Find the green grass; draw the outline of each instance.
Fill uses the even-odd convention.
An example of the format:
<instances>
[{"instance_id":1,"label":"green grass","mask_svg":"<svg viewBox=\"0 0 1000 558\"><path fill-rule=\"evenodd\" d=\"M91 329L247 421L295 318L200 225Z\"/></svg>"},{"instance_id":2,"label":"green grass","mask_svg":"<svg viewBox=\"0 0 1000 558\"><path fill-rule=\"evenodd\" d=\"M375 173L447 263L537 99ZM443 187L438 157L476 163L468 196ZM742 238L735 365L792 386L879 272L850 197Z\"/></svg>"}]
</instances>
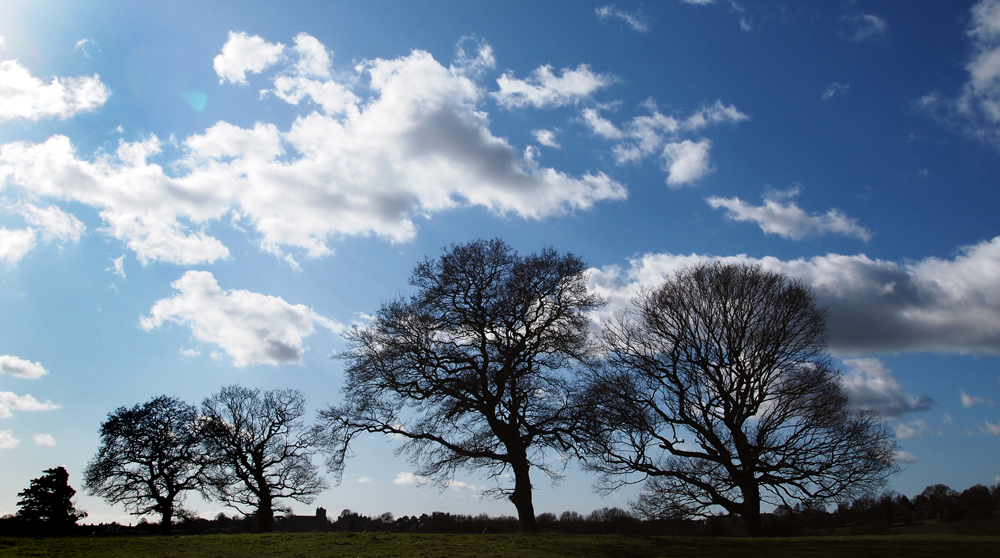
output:
<instances>
[{"instance_id":1,"label":"green grass","mask_svg":"<svg viewBox=\"0 0 1000 558\"><path fill-rule=\"evenodd\" d=\"M794 557L879 557L1000 556L1000 536L917 535L824 537L757 539L611 536L607 535L440 535L364 533L306 534L214 535L175 537L65 538L40 539L0 538L0 557L149 558L213 558L398 557L402 558L513 557L562 558L567 557L749 557L775 558Z\"/></svg>"}]
</instances>

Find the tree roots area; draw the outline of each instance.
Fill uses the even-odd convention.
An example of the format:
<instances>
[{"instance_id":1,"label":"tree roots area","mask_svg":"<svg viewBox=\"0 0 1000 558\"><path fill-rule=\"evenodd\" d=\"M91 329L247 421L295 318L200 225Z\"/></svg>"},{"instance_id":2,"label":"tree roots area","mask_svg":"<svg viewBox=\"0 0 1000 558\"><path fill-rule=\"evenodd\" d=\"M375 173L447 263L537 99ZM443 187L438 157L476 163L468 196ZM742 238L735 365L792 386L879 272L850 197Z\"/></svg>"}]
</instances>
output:
<instances>
[{"instance_id":1,"label":"tree roots area","mask_svg":"<svg viewBox=\"0 0 1000 558\"><path fill-rule=\"evenodd\" d=\"M913 535L769 538L757 539L713 537L636 537L612 535L466 535L444 534L340 533L277 533L257 535L31 538L0 538L0 557L27 556L40 557L73 556L78 558L217 557L255 556L260 557L345 557L368 556L413 558L432 557L705 557L711 556L780 558L785 557L883 557L996 556L1000 546L1000 536L954 535Z\"/></svg>"}]
</instances>

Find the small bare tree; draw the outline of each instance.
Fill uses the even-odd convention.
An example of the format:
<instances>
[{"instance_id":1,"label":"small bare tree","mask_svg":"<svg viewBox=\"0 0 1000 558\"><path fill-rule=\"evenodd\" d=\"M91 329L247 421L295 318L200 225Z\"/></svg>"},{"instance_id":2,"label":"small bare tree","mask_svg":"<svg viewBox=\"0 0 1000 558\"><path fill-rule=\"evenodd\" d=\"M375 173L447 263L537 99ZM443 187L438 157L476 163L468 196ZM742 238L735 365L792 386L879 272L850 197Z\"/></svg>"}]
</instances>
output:
<instances>
[{"instance_id":1,"label":"small bare tree","mask_svg":"<svg viewBox=\"0 0 1000 558\"><path fill-rule=\"evenodd\" d=\"M110 414L100 428L101 445L95 458L88 464L84 474L86 488L90 494L98 496L113 504L124 504L128 512L134 515L159 514L162 534L170 534L172 518L184 511L181 506L185 492L193 490L205 494L205 473L210 461L203 450L196 426L197 408L180 400L166 396L159 396L144 404L128 408L122 407Z\"/></svg>"},{"instance_id":2,"label":"small bare tree","mask_svg":"<svg viewBox=\"0 0 1000 558\"><path fill-rule=\"evenodd\" d=\"M214 494L227 505L245 514L252 513L257 519L259 532L271 532L274 528L274 512L287 509L276 503L280 499L291 499L307 504L312 502L315 495L329 487L328 483L318 475L317 468L311 461L316 449L316 435L300 421L305 412L305 400L300 391L287 389L264 391L233 385L223 389L203 402L201 431L207 452L217 459L208 473Z\"/></svg>"},{"instance_id":3,"label":"small bare tree","mask_svg":"<svg viewBox=\"0 0 1000 558\"><path fill-rule=\"evenodd\" d=\"M459 468L485 470L498 481L508 472L513 475L514 488L498 487L496 493L507 496L516 507L523 532L537 531L529 472L533 466L554 477L558 473L545 464L545 449L566 450L576 430L573 419L571 370L591 351L587 314L604 302L587 291L586 266L579 258L550 249L522 257L499 238L451 246L438 260L428 259L416 266L409 282L418 289L411 299L385 303L369 327L356 328L348 334L349 347L342 357L347 361L346 404L321 412L332 457L328 462L333 471L341 472L351 439L361 433L374 432L396 435L408 441L400 450L410 453L419 474L435 478L444 486Z\"/></svg>"},{"instance_id":4,"label":"small bare tree","mask_svg":"<svg viewBox=\"0 0 1000 558\"><path fill-rule=\"evenodd\" d=\"M802 499L832 500L871 491L897 470L893 462L896 446L892 431L872 412L848 412L848 399L826 351L825 312L816 307L813 294L800 281L750 265L715 263L696 266L667 279L661 286L641 291L627 308L605 324L603 340L607 358L593 372L585 401L591 410L587 436L588 467L600 473L605 489L648 479L645 491L633 507L646 516L684 516L706 514L719 507L742 517L749 536L762 536L761 501L779 504Z\"/></svg>"}]
</instances>

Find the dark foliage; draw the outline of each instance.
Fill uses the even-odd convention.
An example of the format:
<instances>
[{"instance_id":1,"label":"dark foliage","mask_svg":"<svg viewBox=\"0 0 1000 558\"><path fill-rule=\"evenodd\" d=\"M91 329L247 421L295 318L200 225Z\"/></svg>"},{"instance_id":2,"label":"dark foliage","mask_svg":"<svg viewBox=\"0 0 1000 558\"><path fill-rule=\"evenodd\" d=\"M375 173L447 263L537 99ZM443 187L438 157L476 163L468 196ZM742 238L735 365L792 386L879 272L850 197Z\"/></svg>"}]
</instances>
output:
<instances>
[{"instance_id":1,"label":"dark foliage","mask_svg":"<svg viewBox=\"0 0 1000 558\"><path fill-rule=\"evenodd\" d=\"M101 445L96 456L88 465L84 474L86 487L90 494L100 496L112 504L123 503L128 512L136 515L159 514L161 518L160 526L162 534L170 534L173 517L185 513L181 507L185 492L194 490L205 494L206 471L212 460L203 448L196 423L197 409L176 398L159 396L144 404L128 408L122 407L111 413L101 427Z\"/></svg>"},{"instance_id":2,"label":"dark foliage","mask_svg":"<svg viewBox=\"0 0 1000 558\"><path fill-rule=\"evenodd\" d=\"M409 282L418 290L409 300L399 299L384 304L369 327L358 327L348 334L349 346L343 357L347 362L346 404L321 412L330 451L330 470L341 473L351 438L366 432L391 434L408 440L401 450L409 454L419 473L445 485L459 468L484 471L497 481L511 473L515 486L498 486L494 494L507 496L516 507L523 532L537 531L529 472L533 466L556 478L559 474L544 462L547 448L565 451L578 431L571 403L574 395L571 371L592 352L588 334L588 313L604 303L587 291L586 265L576 256L545 249L541 253L521 256L499 239L450 246L438 260L427 259L415 267Z\"/></svg>"},{"instance_id":3,"label":"dark foliage","mask_svg":"<svg viewBox=\"0 0 1000 558\"><path fill-rule=\"evenodd\" d=\"M60 534L69 531L79 519L87 516L86 512L76 510L71 498L77 493L68 483L69 474L62 466L44 470L44 475L30 481L30 486L19 493L17 518L28 523L38 523L45 526L39 528L51 534Z\"/></svg>"}]
</instances>

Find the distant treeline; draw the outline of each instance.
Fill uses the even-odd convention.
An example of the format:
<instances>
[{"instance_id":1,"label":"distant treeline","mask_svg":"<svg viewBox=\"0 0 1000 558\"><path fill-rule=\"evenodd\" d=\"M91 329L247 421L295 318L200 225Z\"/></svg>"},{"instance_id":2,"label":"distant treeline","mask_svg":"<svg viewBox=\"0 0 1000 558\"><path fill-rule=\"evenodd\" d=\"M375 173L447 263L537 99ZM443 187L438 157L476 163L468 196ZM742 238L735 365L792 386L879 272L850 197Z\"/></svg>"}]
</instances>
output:
<instances>
[{"instance_id":1,"label":"distant treeline","mask_svg":"<svg viewBox=\"0 0 1000 558\"><path fill-rule=\"evenodd\" d=\"M765 533L770 536L799 536L837 532L853 534L887 534L891 526L910 525L924 523L972 522L991 533L1000 532L1000 483L990 488L980 484L959 492L941 484L930 486L912 498L890 491L841 503L832 511L823 506L801 503L791 507L783 506L764 516ZM510 516L466 515L437 512L428 515L395 517L390 513L369 517L345 508L336 519L329 518L323 508L318 508L315 516L282 515L275 518L275 532L366 532L471 534L490 533L517 533L520 529L518 518ZM610 534L656 536L746 536L740 518L730 515L721 515L700 519L675 519L643 520L628 510L612 507L596 510L586 515L573 511L539 514L536 519L541 532L573 534ZM160 526L142 519L135 527L115 524L72 525L55 533L49 532L47 522L34 522L8 515L0 519L0 536L40 536L53 535L94 536L136 536L161 534ZM188 515L173 524L172 534L210 534L255 533L259 529L254 515L231 517L221 513L211 520Z\"/></svg>"}]
</instances>

